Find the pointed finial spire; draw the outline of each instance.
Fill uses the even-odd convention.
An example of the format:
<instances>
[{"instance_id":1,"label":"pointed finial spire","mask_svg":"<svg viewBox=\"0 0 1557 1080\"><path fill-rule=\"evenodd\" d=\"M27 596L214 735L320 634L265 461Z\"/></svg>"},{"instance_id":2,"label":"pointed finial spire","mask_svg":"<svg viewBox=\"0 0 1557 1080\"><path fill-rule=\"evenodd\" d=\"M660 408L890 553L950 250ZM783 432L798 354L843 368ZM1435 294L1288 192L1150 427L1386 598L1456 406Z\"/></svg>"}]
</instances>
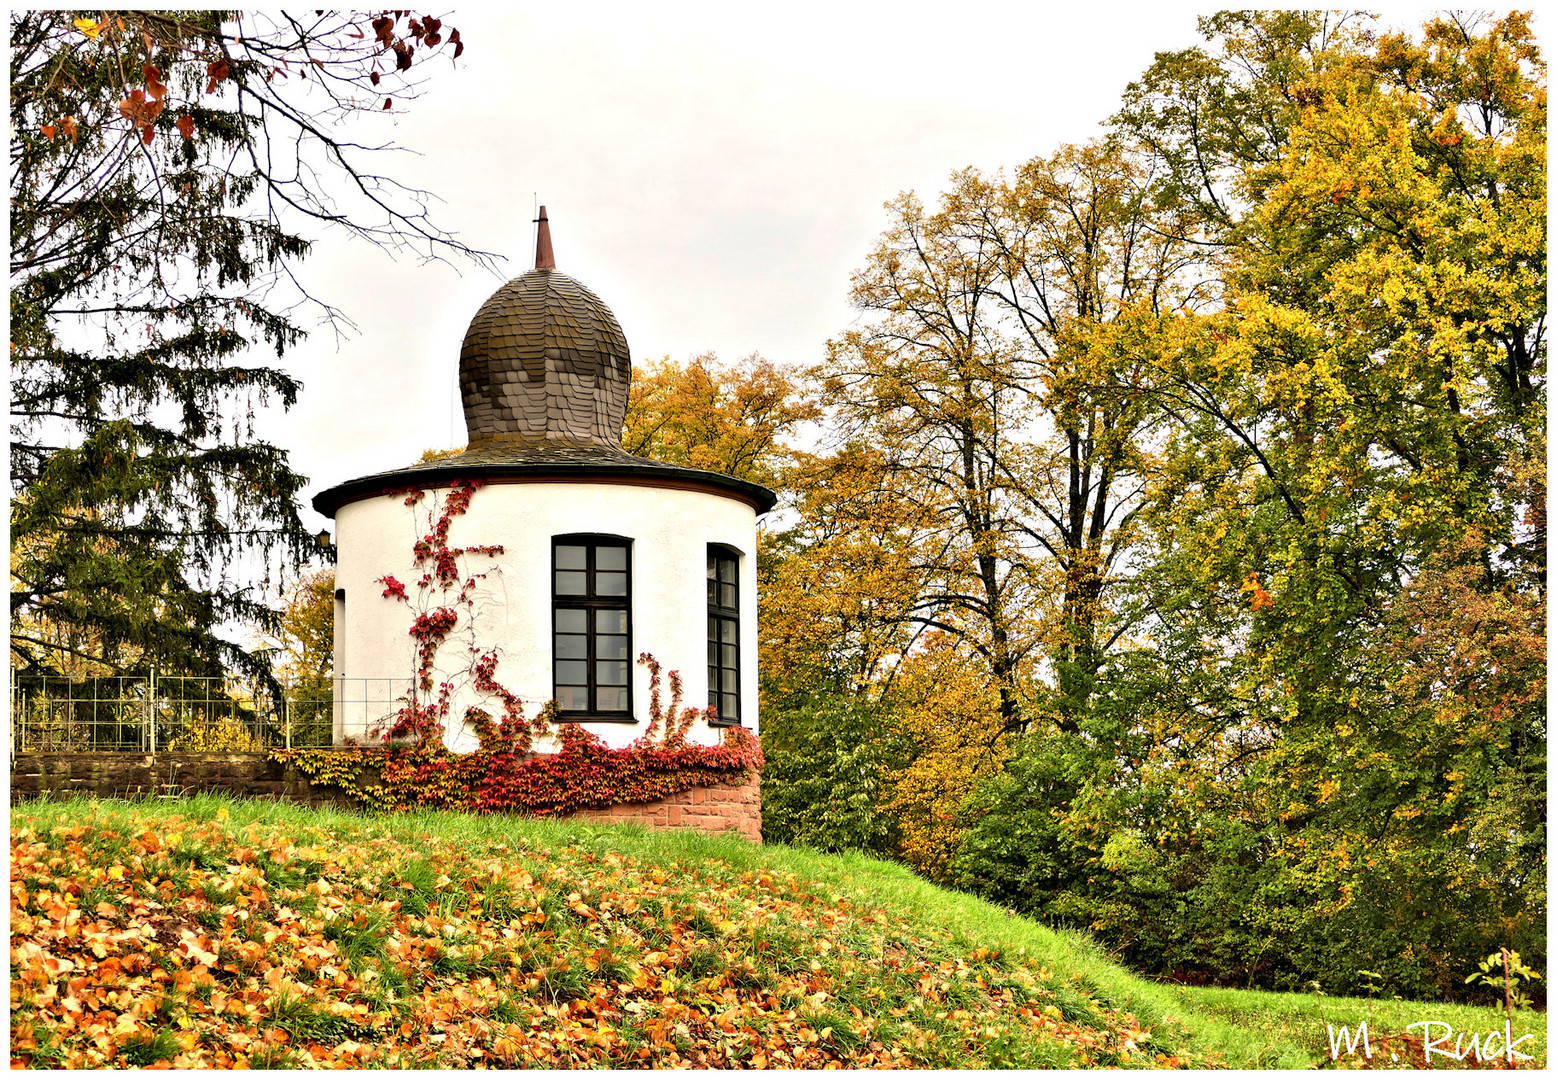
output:
<instances>
[{"instance_id":1,"label":"pointed finial spire","mask_svg":"<svg viewBox=\"0 0 1557 1080\"><path fill-rule=\"evenodd\" d=\"M539 210L536 246L535 269L554 269L556 265L554 257L547 214L545 206L540 206Z\"/></svg>"}]
</instances>

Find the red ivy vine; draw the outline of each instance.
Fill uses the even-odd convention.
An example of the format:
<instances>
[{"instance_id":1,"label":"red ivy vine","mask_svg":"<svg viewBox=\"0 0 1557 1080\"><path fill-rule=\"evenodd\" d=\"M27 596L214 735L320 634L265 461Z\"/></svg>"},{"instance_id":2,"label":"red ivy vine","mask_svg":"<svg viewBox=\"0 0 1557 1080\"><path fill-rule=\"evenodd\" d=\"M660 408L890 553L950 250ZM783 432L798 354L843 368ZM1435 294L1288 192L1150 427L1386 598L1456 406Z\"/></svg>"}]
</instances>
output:
<instances>
[{"instance_id":1,"label":"red ivy vine","mask_svg":"<svg viewBox=\"0 0 1557 1080\"><path fill-rule=\"evenodd\" d=\"M474 631L475 591L486 573L461 573L461 561L473 555L502 555L501 545L451 547L447 540L452 519L465 513L481 481L455 481L440 510L435 495L428 530L413 545L416 597L390 574L377 580L386 598L416 607L409 634L416 641L416 668L404 703L382 735L384 747L280 751L272 756L295 764L315 781L340 786L373 809L444 808L479 812L521 811L539 815L562 815L576 810L655 801L693 787L743 782L763 764L757 740L746 728L726 728L718 747L686 741L687 730L708 711L683 707L680 673L669 671L670 706L661 707L661 665L646 652L637 658L650 672L649 723L644 733L626 747L612 748L580 725L557 722L555 701L547 702L533 718L526 719L521 699L497 681L498 652L478 647ZM451 752L442 740L455 684L433 679L439 654L460 625L463 612L469 659L465 672L475 690L498 700L500 718L472 705L462 719L478 740L478 749L464 754ZM561 745L558 753L538 754L532 750L533 737L554 731ZM425 489L392 492L413 509L428 495Z\"/></svg>"}]
</instances>

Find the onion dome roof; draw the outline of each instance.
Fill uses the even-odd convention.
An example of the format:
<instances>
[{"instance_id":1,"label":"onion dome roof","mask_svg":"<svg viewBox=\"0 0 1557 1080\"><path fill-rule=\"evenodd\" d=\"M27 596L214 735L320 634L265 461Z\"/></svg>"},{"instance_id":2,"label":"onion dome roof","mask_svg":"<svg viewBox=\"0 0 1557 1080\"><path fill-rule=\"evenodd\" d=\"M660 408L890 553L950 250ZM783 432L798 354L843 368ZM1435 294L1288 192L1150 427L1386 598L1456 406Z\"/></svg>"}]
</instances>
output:
<instances>
[{"instance_id":1,"label":"onion dome roof","mask_svg":"<svg viewBox=\"0 0 1557 1080\"><path fill-rule=\"evenodd\" d=\"M545 207L539 209L536 268L508 282L481 306L468 328L461 351L459 372L469 445L462 453L348 481L318 493L311 502L317 511L331 517L347 503L412 487L432 487L475 478L490 483L556 481L629 484L708 491L745 501L761 514L775 506L777 496L764 486L718 473L672 465L629 454L620 447L632 367L625 337L610 308L580 282L556 270Z\"/></svg>"},{"instance_id":2,"label":"onion dome roof","mask_svg":"<svg viewBox=\"0 0 1557 1080\"><path fill-rule=\"evenodd\" d=\"M540 208L536 268L508 282L483 304L469 326L460 353L459 378L470 446L473 450L493 441L619 448L632 367L625 335L610 308L588 288L555 268L545 207Z\"/></svg>"}]
</instances>

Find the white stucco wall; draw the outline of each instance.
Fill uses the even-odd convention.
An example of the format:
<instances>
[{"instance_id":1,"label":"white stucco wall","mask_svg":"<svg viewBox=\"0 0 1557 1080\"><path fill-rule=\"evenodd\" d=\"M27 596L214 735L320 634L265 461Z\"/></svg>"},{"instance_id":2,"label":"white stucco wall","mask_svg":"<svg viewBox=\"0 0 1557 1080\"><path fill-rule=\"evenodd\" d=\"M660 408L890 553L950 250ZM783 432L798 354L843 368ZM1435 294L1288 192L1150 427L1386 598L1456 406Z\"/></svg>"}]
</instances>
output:
<instances>
[{"instance_id":1,"label":"white stucco wall","mask_svg":"<svg viewBox=\"0 0 1557 1080\"><path fill-rule=\"evenodd\" d=\"M743 727L757 729L756 513L742 500L706 492L625 484L549 482L489 483L474 493L467 514L451 519L450 547L503 545L503 555L462 557L462 574L487 573L472 593L475 611L461 610L459 624L440 650L433 677L455 684L445 741L458 752L475 748L475 737L460 725L467 706L476 704L498 718L502 711L496 700L476 693L467 674L472 640L480 650L499 649L496 680L523 698L527 717L553 696L551 552L553 536L580 533L606 534L630 539L632 656L646 652L683 677L685 706L707 706L707 622L706 563L708 544L723 544L739 552L741 705ZM336 635L338 708L336 738L370 739L371 731L398 708L416 669L415 642L408 632L415 613L452 601L435 591L418 600L413 545L430 527L435 493L440 508L448 489L438 489L413 508L405 507L405 495L375 496L342 506L336 516L338 613ZM585 725L613 746L623 746L643 733L648 721L648 672L634 662L632 723L593 723ZM719 742L719 731L699 719L687 737L709 745ZM385 574L405 584L411 604L383 597ZM669 706L668 681L662 689L662 704Z\"/></svg>"}]
</instances>

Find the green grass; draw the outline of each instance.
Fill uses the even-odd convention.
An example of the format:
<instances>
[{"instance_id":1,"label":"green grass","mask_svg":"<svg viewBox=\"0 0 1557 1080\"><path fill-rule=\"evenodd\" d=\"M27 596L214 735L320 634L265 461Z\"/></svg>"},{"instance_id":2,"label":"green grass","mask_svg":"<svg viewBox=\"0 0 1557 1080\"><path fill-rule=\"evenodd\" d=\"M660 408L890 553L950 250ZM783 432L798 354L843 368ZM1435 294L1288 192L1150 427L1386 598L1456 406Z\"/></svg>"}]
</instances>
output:
<instances>
[{"instance_id":1,"label":"green grass","mask_svg":"<svg viewBox=\"0 0 1557 1080\"><path fill-rule=\"evenodd\" d=\"M199 796L156 806L109 801L32 803L13 810L12 825L38 833L90 822L103 861L115 857L115 830L131 831L131 815L178 814L185 837L167 852L164 885L200 872L221 873L229 856L198 839L195 824L219 819L233 837L252 825L333 849L349 843L383 851L376 888L395 898L403 915L432 919L479 908L489 925L515 925L522 914L545 919L484 952L457 934L446 934L418 971L399 968L383 953L390 920L371 904L323 924L322 935L352 973L372 976L364 1000L401 1020L406 996L427 980L533 981L533 997L504 994L489 1006L503 1022L590 997L592 987L615 984L650 949L676 949L682 960L670 979L689 988L718 974L734 991L757 993L823 973L831 995L824 1002L798 997L779 1002L824 1036L820 1045L845 1054L864 1042L857 1016L875 1016L875 1039L929 1040L910 1049L912 1063L921 1066L1039 1067L1072 1064L1067 1045L990 1022L983 1045L967 1050L956 1016L988 1007L988 995L1009 988L1015 1000L1039 1003L1065 1022L1118 1036L1124 1013L1153 1033L1145 1053L1119 1058L1124 1064L1150 1064L1156 1051L1190 1063L1250 1068L1309 1068L1328 1064L1325 1026L1368 1022L1374 1035L1397 1033L1418 1020L1445 1020L1458 1032L1502 1030L1502 1013L1483 1008L1171 986L1143 979L1114 964L1100 947L1082 935L1056 931L970 896L932 886L898 865L854 854L833 855L687 830L653 832L637 827L427 812L374 817L268 802ZM587 908L604 882L607 855L632 861L629 875L658 874L653 895L610 926L576 910L568 890L577 890ZM319 902L311 884L327 873L326 863L307 852L277 862L261 851L255 864L276 901L309 919ZM550 886L536 896L503 880L486 887L448 880L450 853L508 851ZM371 1036L306 1000L278 995L272 1023L297 1040ZM911 975L888 964L851 964L837 958L875 955L972 964L972 975L948 982L939 1009L925 1007ZM738 931L725 918L736 904L762 905L762 877L792 906ZM1537 1035L1519 1048L1545 1061L1544 1015L1525 1013L1514 1033ZM625 1045L648 1044L652 1016L631 1013L619 1026ZM221 912L236 894L219 879L196 879L211 911ZM129 1050L140 1064L168 1057L167 1040L148 1037ZM58 1064L61 1049L28 1017L39 1036L35 1064ZM90 898L111 899L96 883ZM274 1048L275 1063L293 1060Z\"/></svg>"},{"instance_id":2,"label":"green grass","mask_svg":"<svg viewBox=\"0 0 1557 1080\"><path fill-rule=\"evenodd\" d=\"M1343 1024L1354 1035L1360 1022L1368 1022L1376 1057L1382 1060L1377 1052L1380 1035L1398 1035L1425 1021L1440 1021L1467 1039L1460 1047L1467 1051L1471 1034L1504 1031L1505 1013L1489 1008L1442 1003L1431 1003L1214 988L1160 987L1161 991L1199 1013L1247 1032L1249 1037L1241 1041L1240 1060L1262 1063L1296 1059L1288 1048L1300 1048L1316 1065L1329 1063L1329 1027L1338 1034ZM1543 1012L1519 1011L1511 1024L1513 1037L1534 1036L1516 1047L1519 1053L1533 1055L1532 1061L1519 1063L1523 1067L1544 1066L1546 1059L1546 1017ZM1436 1053L1432 1055L1434 1067L1460 1067ZM1433 1040L1443 1039L1442 1026L1430 1030ZM1439 1047L1452 1049L1455 1039L1451 1034ZM1420 1037L1424 1030L1419 1026L1409 1033ZM1473 1059L1468 1056L1463 1067L1472 1067Z\"/></svg>"}]
</instances>

